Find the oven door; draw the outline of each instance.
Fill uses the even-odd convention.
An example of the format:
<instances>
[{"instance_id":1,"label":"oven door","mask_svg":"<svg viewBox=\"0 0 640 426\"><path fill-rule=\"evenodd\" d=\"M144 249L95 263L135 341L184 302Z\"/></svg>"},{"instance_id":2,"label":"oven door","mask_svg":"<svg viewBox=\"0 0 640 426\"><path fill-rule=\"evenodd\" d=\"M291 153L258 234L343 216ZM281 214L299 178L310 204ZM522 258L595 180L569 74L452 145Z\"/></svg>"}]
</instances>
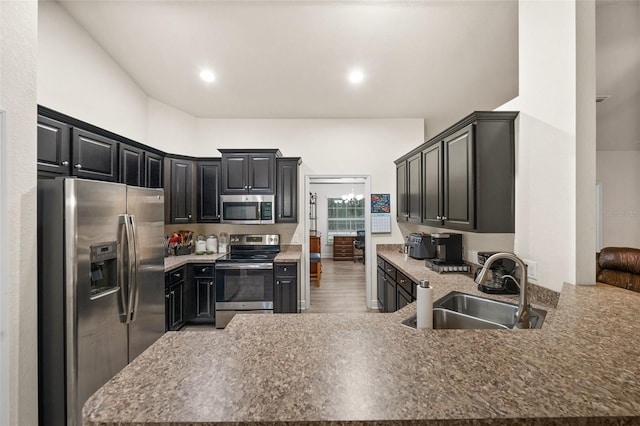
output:
<instances>
[{"instance_id":1,"label":"oven door","mask_svg":"<svg viewBox=\"0 0 640 426\"><path fill-rule=\"evenodd\" d=\"M217 263L216 268L216 310L273 310L273 293L274 282L273 275L273 263Z\"/></svg>"}]
</instances>

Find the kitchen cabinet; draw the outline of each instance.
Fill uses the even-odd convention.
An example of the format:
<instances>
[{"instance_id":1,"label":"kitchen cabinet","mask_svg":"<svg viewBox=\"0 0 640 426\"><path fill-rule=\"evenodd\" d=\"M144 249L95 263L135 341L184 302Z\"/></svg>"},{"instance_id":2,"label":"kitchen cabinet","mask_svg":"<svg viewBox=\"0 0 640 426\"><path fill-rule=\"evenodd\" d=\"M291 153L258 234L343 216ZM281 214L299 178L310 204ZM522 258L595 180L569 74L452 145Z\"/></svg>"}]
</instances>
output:
<instances>
[{"instance_id":1,"label":"kitchen cabinet","mask_svg":"<svg viewBox=\"0 0 640 426\"><path fill-rule=\"evenodd\" d=\"M139 186L145 186L144 175L144 151L134 147L123 144L121 144L119 152L120 162L119 160L120 166L119 181L128 185Z\"/></svg>"},{"instance_id":2,"label":"kitchen cabinet","mask_svg":"<svg viewBox=\"0 0 640 426\"><path fill-rule=\"evenodd\" d=\"M421 188L422 176L422 158L419 152L408 158L396 163L397 203L397 220L401 222L421 223L422 196Z\"/></svg>"},{"instance_id":3,"label":"kitchen cabinet","mask_svg":"<svg viewBox=\"0 0 640 426\"><path fill-rule=\"evenodd\" d=\"M385 312L394 312L397 310L396 299L396 289L397 285L396 280L397 269L389 263L385 261L384 269L385 273L385 299L384 304L385 308Z\"/></svg>"},{"instance_id":4,"label":"kitchen cabinet","mask_svg":"<svg viewBox=\"0 0 640 426\"><path fill-rule=\"evenodd\" d=\"M193 161L190 159L172 157L165 159L166 176L169 176L165 180L165 218L168 223L189 223L193 222L194 199L193 194L193 178L194 168Z\"/></svg>"},{"instance_id":5,"label":"kitchen cabinet","mask_svg":"<svg viewBox=\"0 0 640 426\"><path fill-rule=\"evenodd\" d=\"M39 174L54 176L57 175L70 175L70 126L60 121L38 115L37 126L37 165Z\"/></svg>"},{"instance_id":6,"label":"kitchen cabinet","mask_svg":"<svg viewBox=\"0 0 640 426\"><path fill-rule=\"evenodd\" d=\"M385 306L384 306L386 287L384 265L384 260L379 257L377 259L378 268L377 266L377 295L378 307L381 312L385 312Z\"/></svg>"},{"instance_id":7,"label":"kitchen cabinet","mask_svg":"<svg viewBox=\"0 0 640 426\"><path fill-rule=\"evenodd\" d=\"M399 285L396 285L396 309L399 310L409 304L413 301L410 294L406 292L406 290Z\"/></svg>"},{"instance_id":8,"label":"kitchen cabinet","mask_svg":"<svg viewBox=\"0 0 640 426\"><path fill-rule=\"evenodd\" d=\"M185 272L185 268L181 267L173 270L165 274L165 331L173 331L178 330L183 326L185 321L184 314L184 294Z\"/></svg>"},{"instance_id":9,"label":"kitchen cabinet","mask_svg":"<svg viewBox=\"0 0 640 426\"><path fill-rule=\"evenodd\" d=\"M287 263L274 263L274 313L298 313L298 300L297 290L298 286L298 272L297 263L293 262Z\"/></svg>"},{"instance_id":10,"label":"kitchen cabinet","mask_svg":"<svg viewBox=\"0 0 640 426\"><path fill-rule=\"evenodd\" d=\"M472 232L497 233L514 233L515 191L515 171L514 122L518 112L474 112L396 161L398 171L404 166L405 175L409 176L409 160L420 154L422 161L421 184L422 204L421 208L422 224L435 227ZM398 205L407 198L409 182L398 175Z\"/></svg>"},{"instance_id":11,"label":"kitchen cabinet","mask_svg":"<svg viewBox=\"0 0 640 426\"><path fill-rule=\"evenodd\" d=\"M145 151L144 156L144 166L145 182L145 186L149 188L163 188L163 157L149 152Z\"/></svg>"},{"instance_id":12,"label":"kitchen cabinet","mask_svg":"<svg viewBox=\"0 0 640 426\"><path fill-rule=\"evenodd\" d=\"M220 203L219 203L221 187L221 159L213 159L205 161L198 161L197 166L197 221L204 223L220 223Z\"/></svg>"},{"instance_id":13,"label":"kitchen cabinet","mask_svg":"<svg viewBox=\"0 0 640 426\"><path fill-rule=\"evenodd\" d=\"M354 254L353 249L353 245L354 237L350 236L333 236L333 261L339 261L348 260L352 261Z\"/></svg>"},{"instance_id":14,"label":"kitchen cabinet","mask_svg":"<svg viewBox=\"0 0 640 426\"><path fill-rule=\"evenodd\" d=\"M191 281L193 287L189 294L195 295L191 304L192 308L192 314L189 318L189 321L195 323L207 323L211 324L215 323L215 280L214 265L210 264L195 264L190 266L192 267Z\"/></svg>"},{"instance_id":15,"label":"kitchen cabinet","mask_svg":"<svg viewBox=\"0 0 640 426\"><path fill-rule=\"evenodd\" d=\"M402 273L396 270L396 305L397 311L412 302L416 299L414 296L415 283Z\"/></svg>"},{"instance_id":16,"label":"kitchen cabinet","mask_svg":"<svg viewBox=\"0 0 640 426\"><path fill-rule=\"evenodd\" d=\"M276 179L276 157L280 156L279 150L242 150L218 149L222 154L222 194L226 195L239 194L261 194L272 195L275 193Z\"/></svg>"},{"instance_id":17,"label":"kitchen cabinet","mask_svg":"<svg viewBox=\"0 0 640 426\"><path fill-rule=\"evenodd\" d=\"M298 223L298 168L301 160L298 156L297 158L277 158L276 161L276 223Z\"/></svg>"},{"instance_id":18,"label":"kitchen cabinet","mask_svg":"<svg viewBox=\"0 0 640 426\"><path fill-rule=\"evenodd\" d=\"M72 133L72 174L80 178L114 182L118 182L118 142L112 139L78 128L73 128Z\"/></svg>"}]
</instances>

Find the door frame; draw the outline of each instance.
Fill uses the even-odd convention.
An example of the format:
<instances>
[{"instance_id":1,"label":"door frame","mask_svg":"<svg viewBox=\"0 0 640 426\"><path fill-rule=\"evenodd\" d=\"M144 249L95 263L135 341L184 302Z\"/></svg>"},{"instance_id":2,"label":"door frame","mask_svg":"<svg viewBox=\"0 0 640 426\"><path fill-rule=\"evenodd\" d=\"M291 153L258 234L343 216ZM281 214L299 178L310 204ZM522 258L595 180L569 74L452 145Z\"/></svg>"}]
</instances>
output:
<instances>
[{"instance_id":1,"label":"door frame","mask_svg":"<svg viewBox=\"0 0 640 426\"><path fill-rule=\"evenodd\" d=\"M308 272L310 268L308 260L310 255L309 248L309 236L310 238L309 226L310 208L308 200L308 195L310 192L310 186L314 181L335 181L331 183L342 183L351 184L353 183L364 184L364 199L370 202L371 198L371 175L353 175L345 174L333 175L319 174L320 175L311 174L305 175L304 208L304 234L303 249L304 263L307 267L304 273L305 295L301 302L301 309L308 309L310 302L310 277ZM374 301L371 279L371 270L370 266L373 261L372 253L371 226L371 209L365 204L365 256L366 300L365 302L368 309L377 306L377 299Z\"/></svg>"},{"instance_id":2,"label":"door frame","mask_svg":"<svg viewBox=\"0 0 640 426\"><path fill-rule=\"evenodd\" d=\"M8 304L9 296L7 288L8 288L8 238L4 238L0 240L0 251L3 255L0 258L0 298L0 424L9 424L9 339ZM8 191L7 180L8 176L7 169L7 141L6 110L0 110L0 231L1 235L8 235L7 231L8 209Z\"/></svg>"}]
</instances>

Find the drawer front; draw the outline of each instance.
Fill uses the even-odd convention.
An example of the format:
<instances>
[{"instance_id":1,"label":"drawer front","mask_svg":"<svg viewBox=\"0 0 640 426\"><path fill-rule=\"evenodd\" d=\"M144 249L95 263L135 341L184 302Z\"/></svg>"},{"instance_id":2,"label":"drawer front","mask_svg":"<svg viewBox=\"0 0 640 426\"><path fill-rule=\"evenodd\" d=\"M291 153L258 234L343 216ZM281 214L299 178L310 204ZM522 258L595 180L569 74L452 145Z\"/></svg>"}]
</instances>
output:
<instances>
[{"instance_id":1,"label":"drawer front","mask_svg":"<svg viewBox=\"0 0 640 426\"><path fill-rule=\"evenodd\" d=\"M354 252L353 251L351 247L334 247L334 254L350 255Z\"/></svg>"},{"instance_id":2,"label":"drawer front","mask_svg":"<svg viewBox=\"0 0 640 426\"><path fill-rule=\"evenodd\" d=\"M396 268L387 262L385 262L385 271L386 273L391 279L396 280Z\"/></svg>"},{"instance_id":3,"label":"drawer front","mask_svg":"<svg viewBox=\"0 0 640 426\"><path fill-rule=\"evenodd\" d=\"M213 276L214 274L214 265L192 265L194 277L195 276Z\"/></svg>"},{"instance_id":4,"label":"drawer front","mask_svg":"<svg viewBox=\"0 0 640 426\"><path fill-rule=\"evenodd\" d=\"M276 276L297 276L297 267L296 263L274 263L274 272Z\"/></svg>"},{"instance_id":5,"label":"drawer front","mask_svg":"<svg viewBox=\"0 0 640 426\"><path fill-rule=\"evenodd\" d=\"M382 269L384 270L385 264L384 260L380 257L378 255L377 260L377 266Z\"/></svg>"},{"instance_id":6,"label":"drawer front","mask_svg":"<svg viewBox=\"0 0 640 426\"><path fill-rule=\"evenodd\" d=\"M169 283L172 284L184 280L185 275L184 271L184 267L170 271L168 274L169 274Z\"/></svg>"},{"instance_id":7,"label":"drawer front","mask_svg":"<svg viewBox=\"0 0 640 426\"><path fill-rule=\"evenodd\" d=\"M407 276L400 272L397 272L396 277L397 284L400 286L410 295L412 294L412 282Z\"/></svg>"}]
</instances>

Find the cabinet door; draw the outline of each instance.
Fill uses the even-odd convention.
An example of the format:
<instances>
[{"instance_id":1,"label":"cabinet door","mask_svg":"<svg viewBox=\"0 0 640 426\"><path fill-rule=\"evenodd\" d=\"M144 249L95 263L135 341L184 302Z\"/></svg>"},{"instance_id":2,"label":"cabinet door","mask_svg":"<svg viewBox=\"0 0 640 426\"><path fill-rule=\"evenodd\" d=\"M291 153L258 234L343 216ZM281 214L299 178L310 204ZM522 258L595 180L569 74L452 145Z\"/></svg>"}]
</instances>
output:
<instances>
[{"instance_id":1,"label":"cabinet door","mask_svg":"<svg viewBox=\"0 0 640 426\"><path fill-rule=\"evenodd\" d=\"M397 310L396 305L396 283L387 275L385 278L385 302L384 304L385 308L385 312L394 312Z\"/></svg>"},{"instance_id":2,"label":"cabinet door","mask_svg":"<svg viewBox=\"0 0 640 426\"><path fill-rule=\"evenodd\" d=\"M407 159L407 178L406 197L407 209L406 213L408 214L407 221L414 223L421 223L422 199L422 157L421 152Z\"/></svg>"},{"instance_id":3,"label":"cabinet door","mask_svg":"<svg viewBox=\"0 0 640 426\"><path fill-rule=\"evenodd\" d=\"M247 189L249 193L264 194L275 194L275 181L276 177L275 168L275 155L271 154L250 154L248 157L248 187Z\"/></svg>"},{"instance_id":4,"label":"cabinet door","mask_svg":"<svg viewBox=\"0 0 640 426\"><path fill-rule=\"evenodd\" d=\"M127 145L121 144L120 147L120 182L128 185L139 186L144 186L144 175L143 171L144 161L144 152L141 150Z\"/></svg>"},{"instance_id":5,"label":"cabinet door","mask_svg":"<svg viewBox=\"0 0 640 426\"><path fill-rule=\"evenodd\" d=\"M385 308L384 304L385 298L385 291L386 287L385 276L384 270L380 268L377 268L377 293L378 307L381 312L385 312Z\"/></svg>"},{"instance_id":6,"label":"cabinet door","mask_svg":"<svg viewBox=\"0 0 640 426\"><path fill-rule=\"evenodd\" d=\"M215 289L213 276L206 278L194 278L195 290L196 290L195 301L195 315L194 319L201 320L197 322L212 322L214 319L214 293Z\"/></svg>"},{"instance_id":7,"label":"cabinet door","mask_svg":"<svg viewBox=\"0 0 640 426\"><path fill-rule=\"evenodd\" d=\"M298 218L297 212L298 202L297 196L298 194L298 159L291 160L287 159L277 159L277 177L276 206L277 210L276 217L276 222L281 223L298 223Z\"/></svg>"},{"instance_id":8,"label":"cabinet door","mask_svg":"<svg viewBox=\"0 0 640 426\"><path fill-rule=\"evenodd\" d=\"M402 222L407 222L409 215L407 211L407 206L408 202L407 199L408 195L407 190L407 174L406 161L401 163L397 164L396 176L397 192L397 221Z\"/></svg>"},{"instance_id":9,"label":"cabinet door","mask_svg":"<svg viewBox=\"0 0 640 426\"><path fill-rule=\"evenodd\" d=\"M438 226L442 226L443 204L443 191L442 180L444 175L443 170L443 147L442 143L436 143L423 151L423 174L424 178L423 185L423 223L427 225Z\"/></svg>"},{"instance_id":10,"label":"cabinet door","mask_svg":"<svg viewBox=\"0 0 640 426\"><path fill-rule=\"evenodd\" d=\"M191 161L176 159L170 159L171 178L170 193L170 221L173 223L188 223L192 221L192 169L193 165Z\"/></svg>"},{"instance_id":11,"label":"cabinet door","mask_svg":"<svg viewBox=\"0 0 640 426\"><path fill-rule=\"evenodd\" d=\"M144 157L145 165L144 169L145 179L145 186L149 188L163 188L163 181L162 177L163 173L163 159L161 156L145 152Z\"/></svg>"},{"instance_id":12,"label":"cabinet door","mask_svg":"<svg viewBox=\"0 0 640 426\"><path fill-rule=\"evenodd\" d=\"M444 216L445 226L451 226L461 230L473 230L475 224L474 185L473 129L472 124L444 140L445 159L444 198Z\"/></svg>"},{"instance_id":13,"label":"cabinet door","mask_svg":"<svg viewBox=\"0 0 640 426\"><path fill-rule=\"evenodd\" d=\"M222 194L243 194L247 192L248 188L247 178L248 174L248 156L243 154L229 154L222 157Z\"/></svg>"},{"instance_id":14,"label":"cabinet door","mask_svg":"<svg viewBox=\"0 0 640 426\"><path fill-rule=\"evenodd\" d=\"M184 299L183 295L184 291L184 282L180 282L169 287L169 330L178 330L184 323L184 304L183 306Z\"/></svg>"},{"instance_id":15,"label":"cabinet door","mask_svg":"<svg viewBox=\"0 0 640 426\"><path fill-rule=\"evenodd\" d=\"M396 288L396 306L397 310L398 310L411 303L412 299L410 294L406 292L406 290L399 285L397 285Z\"/></svg>"},{"instance_id":16,"label":"cabinet door","mask_svg":"<svg viewBox=\"0 0 640 426\"><path fill-rule=\"evenodd\" d=\"M296 276L278 276L275 280L274 303L274 313L297 313L297 280Z\"/></svg>"},{"instance_id":17,"label":"cabinet door","mask_svg":"<svg viewBox=\"0 0 640 426\"><path fill-rule=\"evenodd\" d=\"M37 123L37 164L39 172L46 172L61 175L69 175L70 171L70 131L69 126L61 122L45 117L39 115Z\"/></svg>"},{"instance_id":18,"label":"cabinet door","mask_svg":"<svg viewBox=\"0 0 640 426\"><path fill-rule=\"evenodd\" d=\"M72 151L73 174L82 178L114 182L118 181L117 155L118 143L115 141L99 135L81 129L73 128Z\"/></svg>"},{"instance_id":19,"label":"cabinet door","mask_svg":"<svg viewBox=\"0 0 640 426\"><path fill-rule=\"evenodd\" d=\"M212 222L216 223L220 221L220 206L219 202L221 185L220 183L221 161L198 162L198 176L197 195L198 207L197 222Z\"/></svg>"}]
</instances>

